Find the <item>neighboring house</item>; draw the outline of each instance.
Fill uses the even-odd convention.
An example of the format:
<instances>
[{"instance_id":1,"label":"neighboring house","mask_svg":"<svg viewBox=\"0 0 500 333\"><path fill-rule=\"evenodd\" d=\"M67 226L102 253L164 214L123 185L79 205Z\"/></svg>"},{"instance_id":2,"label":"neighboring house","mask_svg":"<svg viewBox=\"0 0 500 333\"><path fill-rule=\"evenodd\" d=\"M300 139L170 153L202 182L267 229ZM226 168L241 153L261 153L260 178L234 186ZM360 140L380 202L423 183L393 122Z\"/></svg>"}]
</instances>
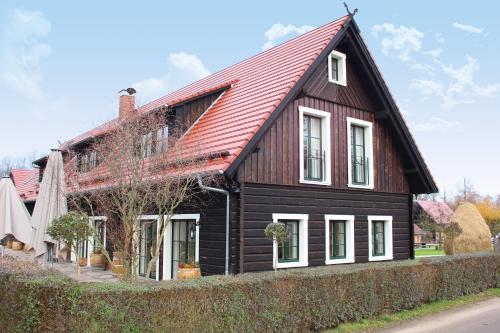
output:
<instances>
[{"instance_id":1,"label":"neighboring house","mask_svg":"<svg viewBox=\"0 0 500 333\"><path fill-rule=\"evenodd\" d=\"M425 242L433 242L442 243L444 240L444 235L442 229L449 224L454 211L444 202L440 202L427 200L418 200L414 202L414 222L422 229L426 232L424 239Z\"/></svg>"},{"instance_id":2,"label":"neighboring house","mask_svg":"<svg viewBox=\"0 0 500 333\"><path fill-rule=\"evenodd\" d=\"M417 245L419 245L423 243L424 242L424 238L426 234L418 225L414 223L413 225L414 229L414 243Z\"/></svg>"},{"instance_id":3,"label":"neighboring house","mask_svg":"<svg viewBox=\"0 0 500 333\"><path fill-rule=\"evenodd\" d=\"M39 188L39 171L38 167L33 169L11 169L10 176L19 194L30 214L32 214L38 194Z\"/></svg>"},{"instance_id":4,"label":"neighboring house","mask_svg":"<svg viewBox=\"0 0 500 333\"><path fill-rule=\"evenodd\" d=\"M136 109L134 96L120 96L119 118L131 113L165 112L165 119L175 118L187 127L184 140L198 145L208 163L198 172L220 174L230 194L229 208L226 214L226 196L215 194L205 209L185 207L178 210L166 235L160 262L153 277L159 279L176 278L177 263L198 259L203 274L243 273L273 269L273 257L278 257L277 268L316 266L360 262L409 259L413 257L413 194L437 192L437 187L377 67L360 35L359 29L352 16L346 16L236 64ZM81 152L79 162L82 178L97 166L97 158L88 147L93 138L103 134L102 125L63 144L61 150L74 149ZM263 235L266 225L273 222L286 223L289 239L277 247ZM152 237L156 229L156 212L152 211L143 220L141 237ZM226 219L230 222L229 256L226 256ZM172 124L167 120L157 128L162 129ZM153 239L141 239L141 244L149 244ZM146 256L149 250L146 246L140 256Z\"/></svg>"}]
</instances>

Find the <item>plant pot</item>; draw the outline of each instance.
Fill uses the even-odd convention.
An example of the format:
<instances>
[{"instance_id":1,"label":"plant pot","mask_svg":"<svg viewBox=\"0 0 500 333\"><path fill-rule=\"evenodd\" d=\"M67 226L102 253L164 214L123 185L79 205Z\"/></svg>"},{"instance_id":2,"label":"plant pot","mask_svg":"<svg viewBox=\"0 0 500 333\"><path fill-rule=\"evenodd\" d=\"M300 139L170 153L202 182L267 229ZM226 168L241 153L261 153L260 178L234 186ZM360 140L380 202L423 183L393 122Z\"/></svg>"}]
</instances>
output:
<instances>
[{"instance_id":1,"label":"plant pot","mask_svg":"<svg viewBox=\"0 0 500 333\"><path fill-rule=\"evenodd\" d=\"M127 272L125 265L124 266L123 253L121 252L114 252L113 255L113 260L111 268L112 274L115 276L120 277L126 274Z\"/></svg>"},{"instance_id":2,"label":"plant pot","mask_svg":"<svg viewBox=\"0 0 500 333\"><path fill-rule=\"evenodd\" d=\"M29 252L31 248L32 247L28 244L24 244L23 250L25 253L29 253Z\"/></svg>"},{"instance_id":3,"label":"plant pot","mask_svg":"<svg viewBox=\"0 0 500 333\"><path fill-rule=\"evenodd\" d=\"M13 241L12 242L12 249L16 251L20 251L22 250L24 245L23 243L16 240L15 240Z\"/></svg>"},{"instance_id":4,"label":"plant pot","mask_svg":"<svg viewBox=\"0 0 500 333\"><path fill-rule=\"evenodd\" d=\"M84 267L87 266L87 258L82 257L78 259L80 260L79 261L78 263L80 267Z\"/></svg>"},{"instance_id":5,"label":"plant pot","mask_svg":"<svg viewBox=\"0 0 500 333\"><path fill-rule=\"evenodd\" d=\"M6 248L8 249L12 249L13 244L13 240L12 239L8 239L10 240L7 240L6 244Z\"/></svg>"},{"instance_id":6,"label":"plant pot","mask_svg":"<svg viewBox=\"0 0 500 333\"><path fill-rule=\"evenodd\" d=\"M106 259L104 254L100 253L92 253L90 257L90 264L92 268L93 269L100 270L104 270L106 266Z\"/></svg>"},{"instance_id":7,"label":"plant pot","mask_svg":"<svg viewBox=\"0 0 500 333\"><path fill-rule=\"evenodd\" d=\"M185 280L195 278L201 277L201 272L200 268L179 268L178 271L177 278L181 280Z\"/></svg>"}]
</instances>

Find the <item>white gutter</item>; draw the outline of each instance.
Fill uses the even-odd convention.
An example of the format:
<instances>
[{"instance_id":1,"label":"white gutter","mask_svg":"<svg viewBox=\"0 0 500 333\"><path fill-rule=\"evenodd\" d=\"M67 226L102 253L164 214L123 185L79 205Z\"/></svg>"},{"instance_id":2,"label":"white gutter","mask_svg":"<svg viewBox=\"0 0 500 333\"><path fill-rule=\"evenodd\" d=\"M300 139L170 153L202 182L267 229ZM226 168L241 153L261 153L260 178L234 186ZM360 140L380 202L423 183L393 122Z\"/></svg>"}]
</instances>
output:
<instances>
[{"instance_id":1,"label":"white gutter","mask_svg":"<svg viewBox=\"0 0 500 333\"><path fill-rule=\"evenodd\" d=\"M224 194L226 197L226 216L225 249L225 276L229 275L229 253L230 231L230 194L227 190L220 188L211 187L204 185L202 179L199 174L197 177L199 187L203 190Z\"/></svg>"}]
</instances>

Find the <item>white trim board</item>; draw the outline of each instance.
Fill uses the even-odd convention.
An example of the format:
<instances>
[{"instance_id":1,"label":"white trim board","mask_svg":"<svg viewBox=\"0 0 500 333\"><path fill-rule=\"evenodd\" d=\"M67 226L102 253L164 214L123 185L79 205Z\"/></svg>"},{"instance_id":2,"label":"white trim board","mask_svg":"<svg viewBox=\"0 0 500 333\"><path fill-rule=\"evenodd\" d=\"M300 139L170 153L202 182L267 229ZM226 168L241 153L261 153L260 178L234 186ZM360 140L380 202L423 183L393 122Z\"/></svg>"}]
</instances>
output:
<instances>
[{"instance_id":1,"label":"white trim board","mask_svg":"<svg viewBox=\"0 0 500 333\"><path fill-rule=\"evenodd\" d=\"M293 262L279 263L277 259L278 251L278 247L276 243L277 242L273 242L273 269L276 262L276 268L283 268L304 267L308 266L308 214L294 214L276 213L272 214L273 219L273 223L277 223L281 220L299 220L299 262Z\"/></svg>"},{"instance_id":2,"label":"white trim board","mask_svg":"<svg viewBox=\"0 0 500 333\"><path fill-rule=\"evenodd\" d=\"M325 264L329 265L332 264L336 264L355 263L355 255L354 222L355 218L354 215L325 215ZM346 223L345 231L346 235L345 239L346 241L346 258L332 259L330 257L330 221L345 221Z\"/></svg>"},{"instance_id":3,"label":"white trim board","mask_svg":"<svg viewBox=\"0 0 500 333\"><path fill-rule=\"evenodd\" d=\"M378 216L372 215L368 217L368 241L369 261L376 261L393 260L393 231L392 226L393 216ZM384 234L385 256L372 256L372 221L384 221Z\"/></svg>"},{"instance_id":4,"label":"white trim board","mask_svg":"<svg viewBox=\"0 0 500 333\"><path fill-rule=\"evenodd\" d=\"M349 117L346 117L347 129L347 138L348 178L348 182L347 186L351 188L370 189L374 189L374 172L373 149L373 123L366 121ZM358 185L352 183L352 168L351 125L359 126L365 128L365 152L366 156L369 160L369 173L368 184L364 185Z\"/></svg>"}]
</instances>

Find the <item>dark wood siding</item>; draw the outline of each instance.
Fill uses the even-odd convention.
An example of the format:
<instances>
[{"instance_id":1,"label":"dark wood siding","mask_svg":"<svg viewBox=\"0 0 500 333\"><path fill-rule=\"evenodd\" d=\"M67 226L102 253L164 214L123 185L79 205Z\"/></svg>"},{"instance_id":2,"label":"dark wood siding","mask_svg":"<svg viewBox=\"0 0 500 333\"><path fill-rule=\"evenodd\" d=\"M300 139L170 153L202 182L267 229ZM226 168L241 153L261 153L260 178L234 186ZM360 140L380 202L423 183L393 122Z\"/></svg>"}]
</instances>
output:
<instances>
[{"instance_id":1,"label":"dark wood siding","mask_svg":"<svg viewBox=\"0 0 500 333\"><path fill-rule=\"evenodd\" d=\"M393 216L393 251L395 260L410 259L410 240L409 233L410 217L409 194L401 194L377 193L365 191L351 191L328 189L315 189L293 186L281 186L246 183L241 194L243 203L244 224L241 229L244 239L242 246L242 272L259 271L272 269L272 242L266 239L264 235L264 230L267 224L272 223L272 213L286 213L309 214L309 257L309 266L319 266L325 264L325 245L324 214L338 214L355 215L355 262L368 262L368 215L386 215Z\"/></svg>"},{"instance_id":2,"label":"dark wood siding","mask_svg":"<svg viewBox=\"0 0 500 333\"><path fill-rule=\"evenodd\" d=\"M402 161L389 131L383 123L375 120L374 113L311 97L301 97L288 106L258 144L258 149L247 158L239 169L239 180L245 182L302 186L299 182L299 106L304 106L328 112L331 114L331 150L332 182L331 188L342 189L347 189L348 178L347 173L347 133L346 116L373 122L374 150L374 191L382 192L409 193L409 186L405 175Z\"/></svg>"}]
</instances>

